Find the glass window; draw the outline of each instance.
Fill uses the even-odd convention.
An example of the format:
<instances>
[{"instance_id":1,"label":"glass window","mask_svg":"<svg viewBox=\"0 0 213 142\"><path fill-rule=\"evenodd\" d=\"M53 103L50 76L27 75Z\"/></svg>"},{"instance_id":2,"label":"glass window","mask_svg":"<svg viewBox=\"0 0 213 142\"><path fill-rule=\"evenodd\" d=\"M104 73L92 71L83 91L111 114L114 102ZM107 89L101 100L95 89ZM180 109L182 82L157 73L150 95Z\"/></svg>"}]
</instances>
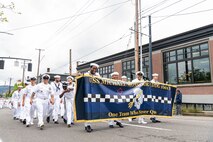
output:
<instances>
[{"instance_id":1,"label":"glass window","mask_svg":"<svg viewBox=\"0 0 213 142\"><path fill-rule=\"evenodd\" d=\"M176 67L176 63L172 63L174 64L168 64L168 82L171 84L177 84L177 76Z\"/></svg>"},{"instance_id":2,"label":"glass window","mask_svg":"<svg viewBox=\"0 0 213 142\"><path fill-rule=\"evenodd\" d=\"M192 49L192 55L193 57L197 57L201 55L200 54L199 45L195 45L197 46L193 46Z\"/></svg>"},{"instance_id":3,"label":"glass window","mask_svg":"<svg viewBox=\"0 0 213 142\"><path fill-rule=\"evenodd\" d=\"M211 75L209 57L208 48L208 43L204 43L197 45L193 46L166 52L163 54L164 62L164 82L168 81L169 83L176 84L198 83L206 83L211 82ZM177 57L177 60L174 59ZM168 58L170 59L168 61L167 57Z\"/></svg>"},{"instance_id":4,"label":"glass window","mask_svg":"<svg viewBox=\"0 0 213 142\"><path fill-rule=\"evenodd\" d=\"M178 51L177 49L177 56L178 60L184 59L183 58L183 49L179 49Z\"/></svg>"},{"instance_id":5,"label":"glass window","mask_svg":"<svg viewBox=\"0 0 213 142\"><path fill-rule=\"evenodd\" d=\"M127 69L130 69L131 68L130 63L130 61L128 61L127 64Z\"/></svg>"},{"instance_id":6,"label":"glass window","mask_svg":"<svg viewBox=\"0 0 213 142\"><path fill-rule=\"evenodd\" d=\"M191 68L192 64L191 66L191 61L182 61L184 62L179 62L178 65L178 83L180 84L191 83L192 79L192 72Z\"/></svg>"},{"instance_id":7,"label":"glass window","mask_svg":"<svg viewBox=\"0 0 213 142\"><path fill-rule=\"evenodd\" d=\"M170 61L175 61L176 59L176 52L175 51L171 51L170 54Z\"/></svg>"},{"instance_id":8,"label":"glass window","mask_svg":"<svg viewBox=\"0 0 213 142\"><path fill-rule=\"evenodd\" d=\"M211 80L210 69L209 62L209 58L205 58L201 59L198 59L193 61L193 65L194 69L193 67L194 79L195 83L197 83L210 82Z\"/></svg>"}]
</instances>

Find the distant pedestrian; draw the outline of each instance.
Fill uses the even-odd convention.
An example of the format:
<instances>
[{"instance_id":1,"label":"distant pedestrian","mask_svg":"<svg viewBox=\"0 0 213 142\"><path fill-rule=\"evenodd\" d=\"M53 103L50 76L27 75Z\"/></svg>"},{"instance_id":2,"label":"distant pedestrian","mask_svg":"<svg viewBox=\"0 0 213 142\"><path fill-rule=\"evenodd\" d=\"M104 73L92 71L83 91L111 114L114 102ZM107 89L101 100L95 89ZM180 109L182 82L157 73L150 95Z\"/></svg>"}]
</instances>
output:
<instances>
[{"instance_id":1,"label":"distant pedestrian","mask_svg":"<svg viewBox=\"0 0 213 142\"><path fill-rule=\"evenodd\" d=\"M182 104L182 94L179 89L178 91L177 89L176 94L176 115L181 115L182 109L181 110Z\"/></svg>"}]
</instances>

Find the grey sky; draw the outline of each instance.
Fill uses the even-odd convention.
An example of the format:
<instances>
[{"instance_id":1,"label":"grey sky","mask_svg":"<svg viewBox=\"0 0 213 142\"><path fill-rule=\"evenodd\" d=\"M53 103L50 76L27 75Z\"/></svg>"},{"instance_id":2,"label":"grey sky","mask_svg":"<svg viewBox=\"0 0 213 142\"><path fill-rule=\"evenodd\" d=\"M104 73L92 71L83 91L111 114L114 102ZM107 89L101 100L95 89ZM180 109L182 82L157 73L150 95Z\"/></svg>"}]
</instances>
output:
<instances>
[{"instance_id":1,"label":"grey sky","mask_svg":"<svg viewBox=\"0 0 213 142\"><path fill-rule=\"evenodd\" d=\"M0 56L6 56L28 58L33 60L33 73L26 72L26 76L36 75L38 51L34 48L42 48L46 50L42 52L41 73L45 72L47 67L51 68L51 71L57 73L63 73L68 72L69 54L69 49L72 49L73 57L72 59L75 60L109 43L118 39L124 35L131 34L129 28L133 27L134 19L134 0L102 10L92 13L79 16L77 18L67 19L52 23L19 30L11 30L18 28L32 25L56 19L74 15L81 9L78 14L97 9L125 1L126 0L83 0L79 1L75 0L65 0L61 1L57 0L13 0L16 6L16 10L22 13L21 16L10 11L6 11L9 21L8 23L0 23L0 31L8 31L14 34L13 36L4 34L0 34ZM206 25L211 24L213 17L213 11L206 12L188 15L171 17L153 25L152 34L153 32L153 41L160 39ZM178 2L170 7L153 14L152 22L154 23L164 17L156 18L156 16L169 15L177 12L197 3L203 2L195 6L180 13L186 13L203 10L212 9L213 1L209 0L196 0L192 1L188 0L167 0L165 3L151 11L144 14L144 16L169 5L175 2ZM93 54L79 60L83 61L89 61L116 53L134 47L134 36L132 35L130 46L126 47L130 38L129 36ZM14 60L5 60L5 69L0 71L0 84L3 84L6 80L8 83L8 78L12 77L14 82L22 77L22 71L21 67L14 67ZM142 8L144 9L164 0L142 0ZM142 22L143 26L147 25L148 19L144 18ZM147 43L148 39L145 35L143 38L143 43ZM5 0L0 0L1 3L8 3L11 1ZM147 34L149 29L144 27L143 32ZM73 62L73 71L77 62Z\"/></svg>"}]
</instances>

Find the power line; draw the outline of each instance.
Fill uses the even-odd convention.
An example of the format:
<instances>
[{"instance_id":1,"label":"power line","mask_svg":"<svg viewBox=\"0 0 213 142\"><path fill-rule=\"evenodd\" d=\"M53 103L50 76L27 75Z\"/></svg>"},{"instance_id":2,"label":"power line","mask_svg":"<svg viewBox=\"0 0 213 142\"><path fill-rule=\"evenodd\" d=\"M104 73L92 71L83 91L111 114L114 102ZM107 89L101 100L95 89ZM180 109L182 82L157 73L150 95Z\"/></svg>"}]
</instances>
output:
<instances>
[{"instance_id":1,"label":"power line","mask_svg":"<svg viewBox=\"0 0 213 142\"><path fill-rule=\"evenodd\" d=\"M162 5L168 1L170 0L164 0L156 4L141 11L138 13L143 13L144 14Z\"/></svg>"},{"instance_id":2,"label":"power line","mask_svg":"<svg viewBox=\"0 0 213 142\"><path fill-rule=\"evenodd\" d=\"M160 9L155 11L148 15L151 15L158 12L170 7L184 0L180 0L178 1L177 1L171 4Z\"/></svg>"},{"instance_id":3,"label":"power line","mask_svg":"<svg viewBox=\"0 0 213 142\"><path fill-rule=\"evenodd\" d=\"M70 41L71 38L72 40L77 37L83 33L86 33L84 32L88 31L94 27L94 26L105 18L112 14L123 6L123 5L120 6L114 9L109 13L105 15L99 19L95 22L91 24L91 25L86 28L86 30L84 30L76 34L70 38L68 38L68 39L64 41L64 43L68 40Z\"/></svg>"},{"instance_id":4,"label":"power line","mask_svg":"<svg viewBox=\"0 0 213 142\"><path fill-rule=\"evenodd\" d=\"M159 18L171 16L181 16L194 14L206 12L211 11L213 11L213 9L207 9L205 10L197 11L185 13L173 15L168 15L156 16L152 16L152 18Z\"/></svg>"},{"instance_id":5,"label":"power line","mask_svg":"<svg viewBox=\"0 0 213 142\"><path fill-rule=\"evenodd\" d=\"M8 30L7 31L7 32L12 31L16 31L29 28L40 26L47 24L49 24L65 20L71 18L78 16L80 16L95 12L110 8L121 4L129 2L131 0L126 0L126 1L118 3L111 5L101 8L89 11L79 14L73 15L66 17L56 19L40 23L27 26L20 27Z\"/></svg>"},{"instance_id":6,"label":"power line","mask_svg":"<svg viewBox=\"0 0 213 142\"><path fill-rule=\"evenodd\" d=\"M153 25L167 19L168 18L172 17L172 16L184 11L189 9L204 2L207 0L202 0L204 1L201 1L192 5L181 10L172 14L165 17L151 24ZM142 28L145 28L149 25L147 25Z\"/></svg>"},{"instance_id":7,"label":"power line","mask_svg":"<svg viewBox=\"0 0 213 142\"><path fill-rule=\"evenodd\" d=\"M116 40L113 41L101 47L86 54L72 61L73 62L75 62L90 55L98 51L111 45L121 40L126 37L130 36L132 33L129 34L125 36L126 35L124 35ZM52 70L53 71L54 71L65 66L69 64L70 63L67 63L63 65Z\"/></svg>"}]
</instances>

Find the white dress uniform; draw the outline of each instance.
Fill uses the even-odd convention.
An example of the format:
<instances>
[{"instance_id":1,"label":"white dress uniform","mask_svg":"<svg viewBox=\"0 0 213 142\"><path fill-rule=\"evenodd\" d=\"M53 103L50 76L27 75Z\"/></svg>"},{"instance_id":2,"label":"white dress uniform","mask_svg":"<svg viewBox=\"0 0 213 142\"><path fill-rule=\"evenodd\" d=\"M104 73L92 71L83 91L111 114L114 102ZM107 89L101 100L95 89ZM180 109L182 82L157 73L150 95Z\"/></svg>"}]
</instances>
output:
<instances>
[{"instance_id":1,"label":"white dress uniform","mask_svg":"<svg viewBox=\"0 0 213 142\"><path fill-rule=\"evenodd\" d=\"M36 108L35 100L32 104L31 106L30 101L30 99L33 91L36 85L32 86L31 84L29 85L25 88L25 90L24 94L26 94L25 101L25 105L26 121L26 125L30 125L30 124L32 125L33 124L34 112Z\"/></svg>"},{"instance_id":2,"label":"white dress uniform","mask_svg":"<svg viewBox=\"0 0 213 142\"><path fill-rule=\"evenodd\" d=\"M44 117L46 117L48 109L48 104L50 100L50 96L54 94L52 87L50 84L38 83L40 84L36 85L33 91L36 95L36 103L38 118L38 125L40 128L43 124L44 126L44 120L43 122Z\"/></svg>"},{"instance_id":3,"label":"white dress uniform","mask_svg":"<svg viewBox=\"0 0 213 142\"><path fill-rule=\"evenodd\" d=\"M89 70L88 72L83 75L87 75L94 76L100 77L100 74L96 72L94 75L91 74ZM85 127L90 126L91 126L91 124L87 122L85 123Z\"/></svg>"},{"instance_id":4,"label":"white dress uniform","mask_svg":"<svg viewBox=\"0 0 213 142\"><path fill-rule=\"evenodd\" d=\"M20 98L19 97L20 109L20 119L22 120L26 119L26 112L25 114L26 110L25 112L25 108L26 107L22 106L24 91L25 93L25 89L24 87L21 91Z\"/></svg>"},{"instance_id":5,"label":"white dress uniform","mask_svg":"<svg viewBox=\"0 0 213 142\"><path fill-rule=\"evenodd\" d=\"M140 123L145 124L147 124L147 121L146 123L143 117L139 117L138 120L139 125ZM145 81L142 77L140 80L137 78L135 79L131 81L134 82L141 82ZM128 120L131 121L131 119Z\"/></svg>"},{"instance_id":6,"label":"white dress uniform","mask_svg":"<svg viewBox=\"0 0 213 142\"><path fill-rule=\"evenodd\" d=\"M21 89L20 91L16 90L12 95L12 100L11 101L13 104L12 108L13 106L13 117L15 118L19 118L20 116L20 106L19 108L18 104L21 94Z\"/></svg>"},{"instance_id":7,"label":"white dress uniform","mask_svg":"<svg viewBox=\"0 0 213 142\"><path fill-rule=\"evenodd\" d=\"M58 114L61 114L59 113L60 111L60 97L58 96L62 93L63 87L62 89L62 84L63 83L59 82L58 83L54 81L54 82L51 83L52 89L53 87L54 97L54 101L55 99L54 104L54 108L52 114L54 121L58 121Z\"/></svg>"},{"instance_id":8,"label":"white dress uniform","mask_svg":"<svg viewBox=\"0 0 213 142\"><path fill-rule=\"evenodd\" d=\"M64 101L65 105L65 112L64 117L67 118L67 125L68 125L74 122L74 102L75 88L75 84L73 81L72 84L71 83L68 87L69 90L70 88L70 91L65 93L64 92L64 97L65 103Z\"/></svg>"}]
</instances>

